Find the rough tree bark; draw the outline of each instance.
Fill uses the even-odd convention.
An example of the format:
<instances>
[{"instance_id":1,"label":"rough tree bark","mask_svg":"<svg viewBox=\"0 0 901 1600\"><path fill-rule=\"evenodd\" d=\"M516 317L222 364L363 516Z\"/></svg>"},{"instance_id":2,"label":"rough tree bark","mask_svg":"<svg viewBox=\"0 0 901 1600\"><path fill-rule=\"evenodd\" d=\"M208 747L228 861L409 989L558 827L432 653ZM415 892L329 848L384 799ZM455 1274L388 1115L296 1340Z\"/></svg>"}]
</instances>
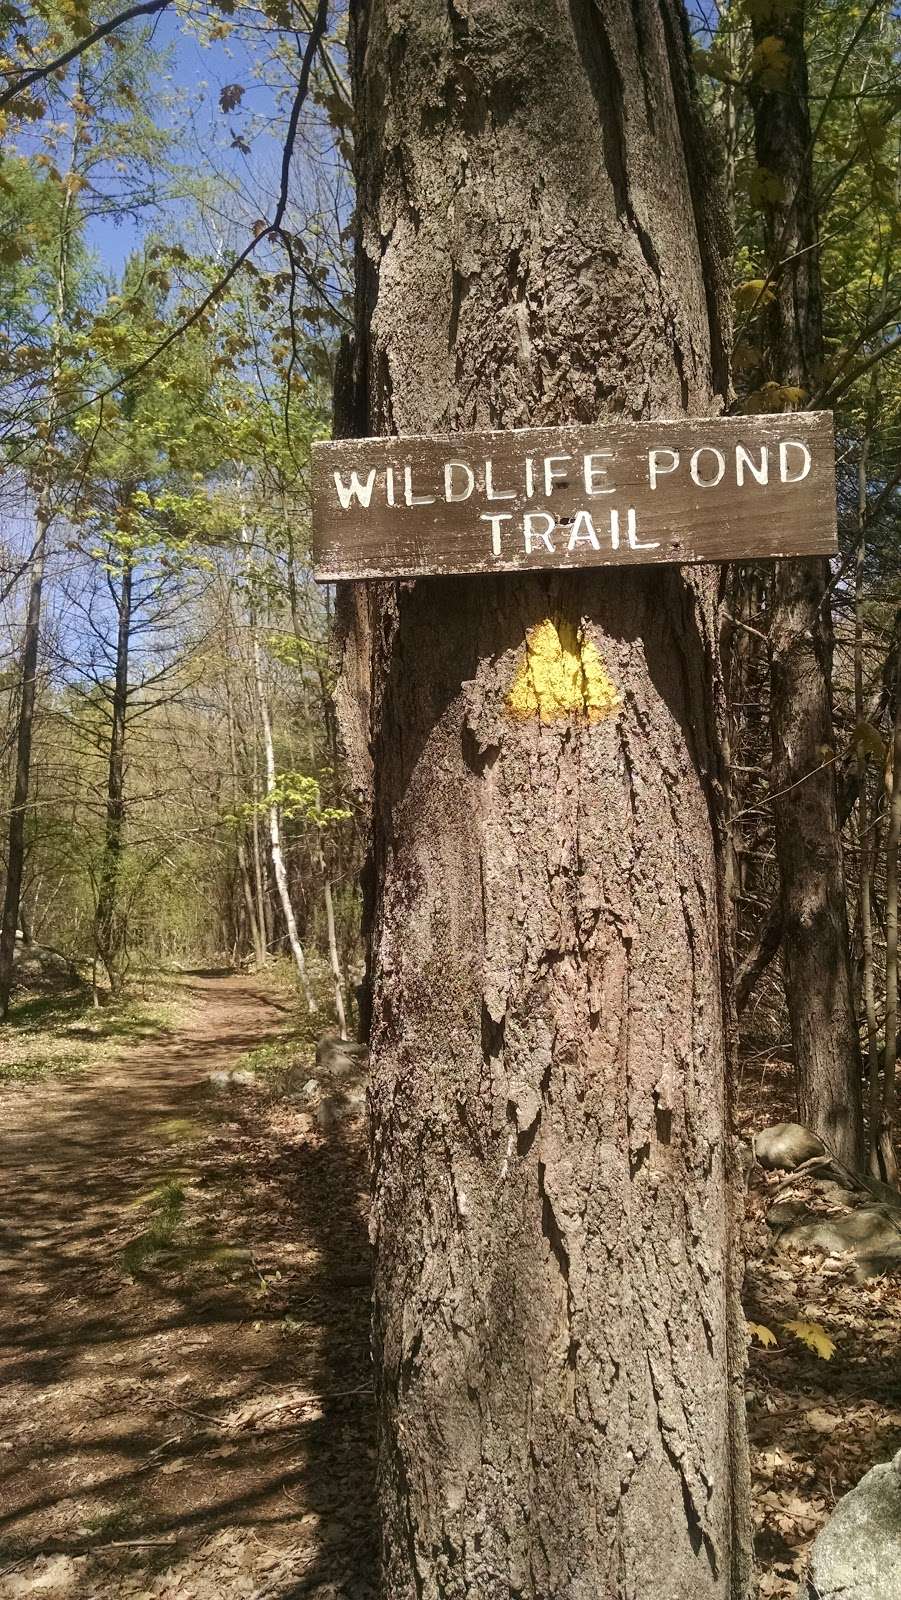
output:
<instances>
[{"instance_id":1,"label":"rough tree bark","mask_svg":"<svg viewBox=\"0 0 901 1600\"><path fill-rule=\"evenodd\" d=\"M8 1013L14 978L16 932L19 922L25 855L25 834L30 784L31 754L37 686L41 614L48 531L50 522L49 497L42 497L36 512L36 537L31 567L29 594L21 656L20 697L17 726L16 761L8 834L7 865L2 922L0 926L0 1017L5 1020Z\"/></svg>"},{"instance_id":2,"label":"rough tree bark","mask_svg":"<svg viewBox=\"0 0 901 1600\"><path fill-rule=\"evenodd\" d=\"M29 595L21 654L20 695L16 736L16 762L9 821L6 880L0 934L0 1019L7 1019L14 978L15 945L20 916L25 857L25 830L29 798L34 715L36 700L43 588L50 534L55 512L51 487L52 468L45 465L35 512L35 539L31 559ZM48 415L43 433L50 460L58 426L56 415L68 294L69 261L72 244L70 222L74 197L78 191L69 179L75 172L79 153L86 136L85 117L74 117L69 171L62 185L54 294Z\"/></svg>"},{"instance_id":3,"label":"rough tree bark","mask_svg":"<svg viewBox=\"0 0 901 1600\"><path fill-rule=\"evenodd\" d=\"M120 904L121 892L120 878L125 826L125 749L128 703L134 571L130 557L123 560L116 603L118 616L115 670L110 707L110 734L107 769L107 794L103 856L100 863L95 921L95 947L107 973L112 997L121 994L124 977L126 927Z\"/></svg>"},{"instance_id":4,"label":"rough tree bark","mask_svg":"<svg viewBox=\"0 0 901 1600\"><path fill-rule=\"evenodd\" d=\"M770 625L772 781L775 840L781 887L785 988L797 1070L799 1115L849 1166L860 1167L863 1157L860 1044L851 981L845 878L838 813L831 686L833 638L828 594L829 566L823 559L776 563ZM775 37L782 43L785 68L774 82L760 75L752 92L757 163L779 184L780 196L764 207L766 254L772 299L765 312L765 368L767 379L810 398L822 368L823 338L803 4L762 14L754 24L756 45Z\"/></svg>"},{"instance_id":5,"label":"rough tree bark","mask_svg":"<svg viewBox=\"0 0 901 1600\"><path fill-rule=\"evenodd\" d=\"M345 682L339 698L360 772L374 753L371 874L373 1235L384 1594L394 1600L735 1600L746 1591L746 1472L741 1393L743 1359L726 1109L725 954L715 648L709 580L668 570L385 583L343 598ZM341 398L343 431L397 433L719 411L727 386L722 277L712 186L696 122L682 13L673 0L360 0L352 7L360 227L354 392Z\"/></svg>"}]
</instances>

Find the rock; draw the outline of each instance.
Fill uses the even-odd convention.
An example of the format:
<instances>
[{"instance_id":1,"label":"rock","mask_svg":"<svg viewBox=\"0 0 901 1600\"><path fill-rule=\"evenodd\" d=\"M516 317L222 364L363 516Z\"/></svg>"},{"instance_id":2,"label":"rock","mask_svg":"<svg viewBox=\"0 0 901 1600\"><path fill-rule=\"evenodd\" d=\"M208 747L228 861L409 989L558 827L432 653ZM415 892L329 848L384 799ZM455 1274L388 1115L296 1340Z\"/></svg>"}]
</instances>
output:
<instances>
[{"instance_id":1,"label":"rock","mask_svg":"<svg viewBox=\"0 0 901 1600\"><path fill-rule=\"evenodd\" d=\"M796 1123L779 1123L761 1131L754 1137L754 1153L759 1164L769 1170L779 1169L794 1170L808 1160L825 1154L825 1147L820 1139L806 1128Z\"/></svg>"},{"instance_id":2,"label":"rock","mask_svg":"<svg viewBox=\"0 0 901 1600\"><path fill-rule=\"evenodd\" d=\"M813 1542L807 1577L801 1583L797 1600L898 1600L901 1593L901 1451L892 1462L873 1467L850 1492L839 1501L828 1523Z\"/></svg>"},{"instance_id":3,"label":"rock","mask_svg":"<svg viewBox=\"0 0 901 1600\"><path fill-rule=\"evenodd\" d=\"M64 955L50 947L33 943L28 945L17 935L14 956L14 982L17 987L30 990L56 991L84 987L83 982L72 962Z\"/></svg>"},{"instance_id":4,"label":"rock","mask_svg":"<svg viewBox=\"0 0 901 1600\"><path fill-rule=\"evenodd\" d=\"M816 1249L833 1256L852 1255L857 1264L857 1277L861 1280L897 1270L901 1263L901 1228L891 1209L877 1203L863 1205L839 1215L805 1214L800 1220L790 1220L777 1237L779 1247ZM780 1206L773 1206L767 1220L772 1223L773 1213L780 1210ZM774 1225L780 1225L777 1217Z\"/></svg>"},{"instance_id":5,"label":"rock","mask_svg":"<svg viewBox=\"0 0 901 1600\"><path fill-rule=\"evenodd\" d=\"M255 1086L256 1082L255 1076L252 1071L234 1069L236 1070L218 1070L209 1074L209 1082L212 1087L218 1090L231 1090L237 1088L250 1088Z\"/></svg>"},{"instance_id":6,"label":"rock","mask_svg":"<svg viewBox=\"0 0 901 1600\"><path fill-rule=\"evenodd\" d=\"M256 1078L254 1073L249 1070L233 1070L230 1075L231 1079L231 1083L232 1087L249 1088L254 1087L256 1083Z\"/></svg>"},{"instance_id":7,"label":"rock","mask_svg":"<svg viewBox=\"0 0 901 1600\"><path fill-rule=\"evenodd\" d=\"M361 1085L324 1093L315 1109L314 1114L318 1124L324 1131L328 1131L343 1121L363 1115L366 1103L365 1088Z\"/></svg>"},{"instance_id":8,"label":"rock","mask_svg":"<svg viewBox=\"0 0 901 1600\"><path fill-rule=\"evenodd\" d=\"M365 1046L351 1041L345 1041L336 1036L329 1035L321 1037L316 1046L316 1071L318 1076L326 1076L336 1080L357 1077L365 1072L367 1051Z\"/></svg>"}]
</instances>

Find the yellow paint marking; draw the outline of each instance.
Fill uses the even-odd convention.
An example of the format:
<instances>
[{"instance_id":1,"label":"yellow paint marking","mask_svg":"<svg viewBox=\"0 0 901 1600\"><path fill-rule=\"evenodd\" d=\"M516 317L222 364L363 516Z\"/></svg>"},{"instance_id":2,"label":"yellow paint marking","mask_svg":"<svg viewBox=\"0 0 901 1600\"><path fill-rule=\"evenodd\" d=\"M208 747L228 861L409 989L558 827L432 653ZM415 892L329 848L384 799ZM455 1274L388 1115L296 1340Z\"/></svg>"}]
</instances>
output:
<instances>
[{"instance_id":1,"label":"yellow paint marking","mask_svg":"<svg viewBox=\"0 0 901 1600\"><path fill-rule=\"evenodd\" d=\"M529 630L526 639L526 651L506 701L507 709L512 715L523 718L538 716L543 723L560 717L577 714L594 723L613 715L622 704L619 692L609 677L596 645L584 632L568 622L555 623L547 618Z\"/></svg>"}]
</instances>

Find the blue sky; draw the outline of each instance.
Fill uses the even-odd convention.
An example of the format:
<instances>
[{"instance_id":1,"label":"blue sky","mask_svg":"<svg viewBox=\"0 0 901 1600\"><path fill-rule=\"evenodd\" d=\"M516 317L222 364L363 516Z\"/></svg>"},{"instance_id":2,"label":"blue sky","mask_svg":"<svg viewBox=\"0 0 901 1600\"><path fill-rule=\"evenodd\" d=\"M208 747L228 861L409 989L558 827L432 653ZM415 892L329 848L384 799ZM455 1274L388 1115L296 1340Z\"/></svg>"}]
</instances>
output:
<instances>
[{"instance_id":1,"label":"blue sky","mask_svg":"<svg viewBox=\"0 0 901 1600\"><path fill-rule=\"evenodd\" d=\"M257 53L238 35L202 44L175 11L165 11L154 21L153 38L155 46L168 54L168 66L160 83L159 120L174 134L173 159L195 175L218 173L231 178L250 194L266 186L260 175L275 171L281 150L281 134L274 91L254 78L254 67L260 62ZM87 239L105 268L118 273L144 234L159 225L161 216L149 214L137 220L129 216L92 218ZM239 108L226 114L218 107L221 88L238 83L246 89ZM234 133L246 138L252 149L250 158L231 145ZM265 202L261 199L257 208L265 215ZM235 214L234 222L246 222L246 218ZM173 206L176 215L181 208L176 201Z\"/></svg>"}]
</instances>

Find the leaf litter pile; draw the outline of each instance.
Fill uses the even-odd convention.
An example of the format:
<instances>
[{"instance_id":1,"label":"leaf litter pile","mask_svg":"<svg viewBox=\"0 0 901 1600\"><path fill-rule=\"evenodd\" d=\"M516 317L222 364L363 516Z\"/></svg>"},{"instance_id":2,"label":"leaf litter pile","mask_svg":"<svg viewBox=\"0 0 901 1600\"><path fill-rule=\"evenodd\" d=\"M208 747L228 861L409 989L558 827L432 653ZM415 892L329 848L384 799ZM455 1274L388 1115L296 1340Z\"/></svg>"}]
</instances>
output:
<instances>
[{"instance_id":1,"label":"leaf litter pile","mask_svg":"<svg viewBox=\"0 0 901 1600\"><path fill-rule=\"evenodd\" d=\"M773 1204L797 1201L810 1213L830 1210L810 1175L767 1172L755 1164L749 1173L744 1240L746 1269L744 1301L750 1336L746 1394L751 1455L758 1600L795 1600L811 1542L839 1500L872 1466L889 1461L901 1446L901 1275L888 1273L861 1281L851 1259L809 1248L781 1247L765 1216ZM791 1068L770 1060L762 1071L745 1074L738 1120L746 1137L766 1125L795 1118Z\"/></svg>"},{"instance_id":2,"label":"leaf litter pile","mask_svg":"<svg viewBox=\"0 0 901 1600\"><path fill-rule=\"evenodd\" d=\"M0 1087L5 1164L0 1169L0 1274L6 1315L0 1360L0 1600L375 1600L374 1423L368 1328L369 1270L364 1135L357 1110L322 1127L308 1098L313 1041L294 1041L285 999L246 979L196 976L183 983L179 1021L84 1075ZM859 1281L848 1259L783 1248L765 1218L774 1200L820 1203L808 1176L789 1179L751 1166L745 1226L746 1304L750 1335L747 1383L759 1600L795 1600L809 1545L842 1493L901 1448L900 1279L889 1275ZM738 1123L744 1136L792 1115L790 1072L769 1060L764 1071L744 1073Z\"/></svg>"}]
</instances>

